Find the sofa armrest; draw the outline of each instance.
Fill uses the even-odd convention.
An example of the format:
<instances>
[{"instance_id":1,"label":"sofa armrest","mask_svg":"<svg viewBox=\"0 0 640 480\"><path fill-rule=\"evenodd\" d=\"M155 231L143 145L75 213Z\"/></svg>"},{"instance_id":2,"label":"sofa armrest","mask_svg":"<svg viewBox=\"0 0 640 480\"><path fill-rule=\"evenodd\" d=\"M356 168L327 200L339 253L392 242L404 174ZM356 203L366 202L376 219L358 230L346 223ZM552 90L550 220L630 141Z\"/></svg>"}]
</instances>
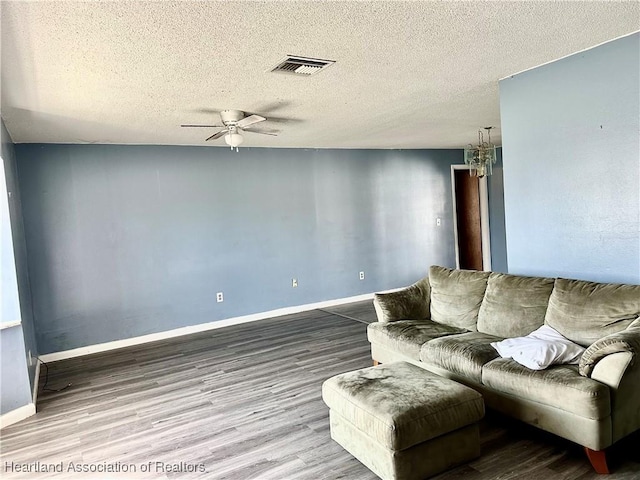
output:
<instances>
[{"instance_id":1,"label":"sofa armrest","mask_svg":"<svg viewBox=\"0 0 640 480\"><path fill-rule=\"evenodd\" d=\"M430 289L428 277L426 277L408 287L398 291L389 293L376 293L374 296L374 305L377 316L379 322L390 322L407 319L417 320L430 318Z\"/></svg>"},{"instance_id":2,"label":"sofa armrest","mask_svg":"<svg viewBox=\"0 0 640 480\"><path fill-rule=\"evenodd\" d=\"M593 373L595 368L598 364L609 356L625 352L631 354L628 364L631 364L640 353L640 317L633 322L625 330L608 335L598 340L589 346L583 354L579 363L579 371L581 375L593 378Z\"/></svg>"},{"instance_id":3,"label":"sofa armrest","mask_svg":"<svg viewBox=\"0 0 640 480\"><path fill-rule=\"evenodd\" d=\"M605 356L594 366L590 376L592 379L605 384L613 389L617 389L619 386L624 374L634 358L633 352L619 352Z\"/></svg>"},{"instance_id":4,"label":"sofa armrest","mask_svg":"<svg viewBox=\"0 0 640 480\"><path fill-rule=\"evenodd\" d=\"M634 357L631 352L621 352L608 355L595 365L591 378L605 384L610 388L611 402L611 423L612 429L611 443L614 443L620 439L640 429L640 362L633 362Z\"/></svg>"}]
</instances>

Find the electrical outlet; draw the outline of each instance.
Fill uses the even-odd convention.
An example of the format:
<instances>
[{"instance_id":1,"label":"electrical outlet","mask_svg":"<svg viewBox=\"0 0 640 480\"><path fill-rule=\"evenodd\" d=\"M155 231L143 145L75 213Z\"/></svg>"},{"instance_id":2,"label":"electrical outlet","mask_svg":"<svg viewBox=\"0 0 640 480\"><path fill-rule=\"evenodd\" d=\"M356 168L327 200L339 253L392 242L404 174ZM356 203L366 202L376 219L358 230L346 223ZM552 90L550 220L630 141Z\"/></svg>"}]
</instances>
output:
<instances>
[{"instance_id":1,"label":"electrical outlet","mask_svg":"<svg viewBox=\"0 0 640 480\"><path fill-rule=\"evenodd\" d=\"M365 279L365 275L364 271L360 271L362 272L359 272L359 278L360 280L364 280Z\"/></svg>"},{"instance_id":2,"label":"electrical outlet","mask_svg":"<svg viewBox=\"0 0 640 480\"><path fill-rule=\"evenodd\" d=\"M437 226L441 226L441 218L436 218L436 224Z\"/></svg>"},{"instance_id":3,"label":"electrical outlet","mask_svg":"<svg viewBox=\"0 0 640 480\"><path fill-rule=\"evenodd\" d=\"M224 298L223 297L223 292L218 292L216 295L216 300L218 303L223 302Z\"/></svg>"},{"instance_id":4,"label":"electrical outlet","mask_svg":"<svg viewBox=\"0 0 640 480\"><path fill-rule=\"evenodd\" d=\"M295 278L293 278L292 281L292 288L297 288L298 286L298 280Z\"/></svg>"}]
</instances>

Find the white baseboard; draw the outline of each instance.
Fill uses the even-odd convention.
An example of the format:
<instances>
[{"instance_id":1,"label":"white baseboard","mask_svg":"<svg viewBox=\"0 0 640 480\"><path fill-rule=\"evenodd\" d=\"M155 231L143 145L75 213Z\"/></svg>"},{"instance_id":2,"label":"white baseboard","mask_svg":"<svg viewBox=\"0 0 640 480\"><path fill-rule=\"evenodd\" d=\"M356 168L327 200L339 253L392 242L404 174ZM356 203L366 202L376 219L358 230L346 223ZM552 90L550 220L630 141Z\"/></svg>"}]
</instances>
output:
<instances>
[{"instance_id":1,"label":"white baseboard","mask_svg":"<svg viewBox=\"0 0 640 480\"><path fill-rule=\"evenodd\" d=\"M25 419L35 414L36 412L35 403L30 403L6 413L0 416L0 429L1 429Z\"/></svg>"},{"instance_id":2,"label":"white baseboard","mask_svg":"<svg viewBox=\"0 0 640 480\"><path fill-rule=\"evenodd\" d=\"M244 323L252 322L269 318L340 305L348 303L372 299L374 294L369 293L356 296L296 306L289 307L216 321L135 337L57 352L42 355L38 357L43 361L48 363L131 346L187 335ZM395 291L399 289L394 289L387 292Z\"/></svg>"}]
</instances>

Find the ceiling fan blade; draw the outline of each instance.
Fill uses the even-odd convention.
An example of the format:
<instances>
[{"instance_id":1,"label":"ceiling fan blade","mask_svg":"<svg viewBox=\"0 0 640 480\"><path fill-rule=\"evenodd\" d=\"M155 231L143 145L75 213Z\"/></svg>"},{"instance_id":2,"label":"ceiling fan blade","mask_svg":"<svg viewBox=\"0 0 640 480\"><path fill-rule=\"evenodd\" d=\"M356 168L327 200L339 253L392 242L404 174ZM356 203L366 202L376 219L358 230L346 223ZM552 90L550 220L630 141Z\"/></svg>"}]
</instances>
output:
<instances>
[{"instance_id":1,"label":"ceiling fan blade","mask_svg":"<svg viewBox=\"0 0 640 480\"><path fill-rule=\"evenodd\" d=\"M291 117L281 117L268 115L268 121L271 123L281 123L285 124L290 123L300 123L304 121L302 120L297 118Z\"/></svg>"},{"instance_id":2,"label":"ceiling fan blade","mask_svg":"<svg viewBox=\"0 0 640 480\"><path fill-rule=\"evenodd\" d=\"M200 108L198 109L192 110L199 113L214 114L219 114L221 110L220 109L204 108Z\"/></svg>"},{"instance_id":3,"label":"ceiling fan blade","mask_svg":"<svg viewBox=\"0 0 640 480\"><path fill-rule=\"evenodd\" d=\"M228 132L228 129L224 129L226 130L222 130L212 135L206 139L204 140L206 141L213 140L217 139L221 137L226 133Z\"/></svg>"},{"instance_id":4,"label":"ceiling fan blade","mask_svg":"<svg viewBox=\"0 0 640 480\"><path fill-rule=\"evenodd\" d=\"M274 101L269 103L265 103L261 105L257 106L257 108L253 109L251 113L247 113L250 115L254 112L265 112L269 118L270 113L287 107L291 105L291 101L283 100Z\"/></svg>"},{"instance_id":5,"label":"ceiling fan blade","mask_svg":"<svg viewBox=\"0 0 640 480\"><path fill-rule=\"evenodd\" d=\"M182 124L181 127L192 128L210 128L223 127L223 125L210 125L190 124Z\"/></svg>"},{"instance_id":6,"label":"ceiling fan blade","mask_svg":"<svg viewBox=\"0 0 640 480\"><path fill-rule=\"evenodd\" d=\"M255 133L264 135L277 136L278 134L274 132L263 131L250 129L246 129L248 130L243 130L250 133Z\"/></svg>"},{"instance_id":7,"label":"ceiling fan blade","mask_svg":"<svg viewBox=\"0 0 640 480\"><path fill-rule=\"evenodd\" d=\"M261 122L266 120L267 119L263 117L258 115L251 115L249 116L244 118L237 123L237 126L241 128L245 128L256 123Z\"/></svg>"}]
</instances>

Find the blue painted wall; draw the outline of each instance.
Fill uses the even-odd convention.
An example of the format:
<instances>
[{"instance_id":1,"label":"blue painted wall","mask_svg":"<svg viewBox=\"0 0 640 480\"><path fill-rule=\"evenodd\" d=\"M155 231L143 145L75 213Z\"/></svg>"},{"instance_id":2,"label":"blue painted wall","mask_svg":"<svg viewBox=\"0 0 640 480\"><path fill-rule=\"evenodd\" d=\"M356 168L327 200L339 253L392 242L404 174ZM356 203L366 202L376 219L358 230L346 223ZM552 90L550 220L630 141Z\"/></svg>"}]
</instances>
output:
<instances>
[{"instance_id":1,"label":"blue painted wall","mask_svg":"<svg viewBox=\"0 0 640 480\"><path fill-rule=\"evenodd\" d=\"M504 173L505 216L508 266L512 273L558 276L617 282L640 283L640 56L640 34L634 34L500 81L500 94Z\"/></svg>"},{"instance_id":2,"label":"blue painted wall","mask_svg":"<svg viewBox=\"0 0 640 480\"><path fill-rule=\"evenodd\" d=\"M507 273L508 271L506 248L506 238L504 208L504 189L503 172L502 149L497 147L497 156L496 163L493 167L493 171L492 175L488 177L488 193L491 255L491 271Z\"/></svg>"},{"instance_id":3,"label":"blue painted wall","mask_svg":"<svg viewBox=\"0 0 640 480\"><path fill-rule=\"evenodd\" d=\"M37 357L38 351L36 344L27 271L26 247L22 225L19 193L16 181L16 162L14 146L3 122L0 120L0 137L2 161L0 168L0 199L2 239L1 258L2 278L0 296L1 300L0 333L0 414L4 414L12 410L31 403L33 390L35 383L36 363L28 364L28 352ZM7 328L8 323L14 325Z\"/></svg>"},{"instance_id":4,"label":"blue painted wall","mask_svg":"<svg viewBox=\"0 0 640 480\"><path fill-rule=\"evenodd\" d=\"M10 199L7 184L7 166L14 160L14 149L3 121L0 126L2 138L2 154L3 164L0 173L0 240L2 247L0 251L0 277L2 288L2 294L0 298L0 325L21 322L20 308L14 251L9 210Z\"/></svg>"},{"instance_id":5,"label":"blue painted wall","mask_svg":"<svg viewBox=\"0 0 640 480\"><path fill-rule=\"evenodd\" d=\"M27 362L25 356L23 331L20 325L18 325L0 330L0 353L1 357L0 366L0 415L2 415L16 409L27 405L32 402L32 395L28 375Z\"/></svg>"},{"instance_id":6,"label":"blue painted wall","mask_svg":"<svg viewBox=\"0 0 640 480\"><path fill-rule=\"evenodd\" d=\"M221 148L197 147L80 145L22 145L16 145L38 345L42 354L285 307L335 299L407 285L424 276L430 264L454 265L450 164L463 162L461 150L436 151L256 149L242 149L237 153ZM224 303L215 303L217 291L224 292ZM299 288L291 288L292 277L299 279ZM367 272L365 281L358 280L359 270ZM442 227L436 227L436 216L443 219Z\"/></svg>"}]
</instances>

